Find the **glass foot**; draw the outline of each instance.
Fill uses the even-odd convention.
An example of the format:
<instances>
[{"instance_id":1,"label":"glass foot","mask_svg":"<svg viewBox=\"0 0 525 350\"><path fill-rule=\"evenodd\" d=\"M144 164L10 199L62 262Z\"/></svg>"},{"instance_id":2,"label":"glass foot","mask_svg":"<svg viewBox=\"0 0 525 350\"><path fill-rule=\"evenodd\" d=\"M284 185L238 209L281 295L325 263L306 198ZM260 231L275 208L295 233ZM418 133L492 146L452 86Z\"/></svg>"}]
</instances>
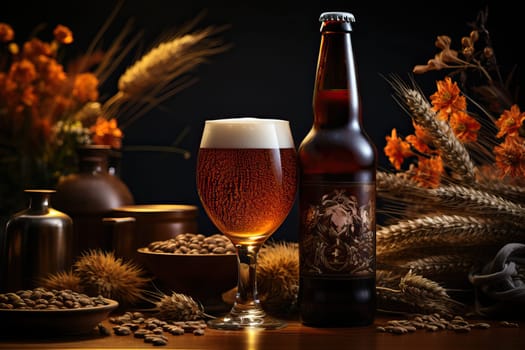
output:
<instances>
[{"instance_id":1,"label":"glass foot","mask_svg":"<svg viewBox=\"0 0 525 350\"><path fill-rule=\"evenodd\" d=\"M208 326L214 329L231 330L254 329L264 329L268 330L275 329L279 329L284 327L288 324L281 320L276 319L267 315L261 317L259 316L237 316L229 314L225 316L216 318L208 321Z\"/></svg>"}]
</instances>

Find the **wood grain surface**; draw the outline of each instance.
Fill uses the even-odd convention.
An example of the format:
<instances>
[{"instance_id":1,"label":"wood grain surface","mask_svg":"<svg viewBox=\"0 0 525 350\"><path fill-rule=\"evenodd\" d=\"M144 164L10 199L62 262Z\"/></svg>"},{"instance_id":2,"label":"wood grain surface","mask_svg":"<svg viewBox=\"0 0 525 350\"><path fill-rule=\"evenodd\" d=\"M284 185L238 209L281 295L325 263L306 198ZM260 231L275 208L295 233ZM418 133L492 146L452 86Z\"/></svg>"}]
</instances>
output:
<instances>
[{"instance_id":1,"label":"wood grain surface","mask_svg":"<svg viewBox=\"0 0 525 350\"><path fill-rule=\"evenodd\" d=\"M426 350L441 349L451 350L456 349L491 349L504 350L525 349L525 322L519 322L519 328L502 327L499 321L482 320L492 326L488 329L473 329L467 333L459 333L449 330L433 332L423 330L401 335L378 332L376 327L385 324L391 317L379 316L373 325L367 327L345 328L316 328L306 327L295 321L289 321L288 326L280 330L250 331L225 331L206 329L205 334L200 337L189 333L179 336L167 335L168 341L165 346L155 346L131 335L123 336L115 335L112 330L113 325L107 319L102 323L112 334L103 336L94 331L92 335L47 339L31 338L31 329L27 329L27 336L14 336L5 335L0 338L0 349L141 349L164 348L168 349L237 350L293 350L298 349L303 350L320 349L324 350L343 349L359 350L370 349L384 349L393 350L422 349Z\"/></svg>"}]
</instances>

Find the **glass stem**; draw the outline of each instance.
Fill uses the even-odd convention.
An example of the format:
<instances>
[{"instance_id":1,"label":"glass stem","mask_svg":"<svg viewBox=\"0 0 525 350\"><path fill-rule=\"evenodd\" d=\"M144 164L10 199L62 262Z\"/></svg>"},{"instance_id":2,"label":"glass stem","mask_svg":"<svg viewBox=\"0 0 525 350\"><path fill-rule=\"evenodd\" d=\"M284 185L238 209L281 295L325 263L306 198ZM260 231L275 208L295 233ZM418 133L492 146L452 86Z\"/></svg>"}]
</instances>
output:
<instances>
[{"instance_id":1,"label":"glass stem","mask_svg":"<svg viewBox=\"0 0 525 350\"><path fill-rule=\"evenodd\" d=\"M241 318L245 316L249 318L258 317L264 317L265 314L260 304L257 292L257 280L256 276L257 260L257 255L261 245L236 245L238 260L238 281L236 299L231 313Z\"/></svg>"}]
</instances>

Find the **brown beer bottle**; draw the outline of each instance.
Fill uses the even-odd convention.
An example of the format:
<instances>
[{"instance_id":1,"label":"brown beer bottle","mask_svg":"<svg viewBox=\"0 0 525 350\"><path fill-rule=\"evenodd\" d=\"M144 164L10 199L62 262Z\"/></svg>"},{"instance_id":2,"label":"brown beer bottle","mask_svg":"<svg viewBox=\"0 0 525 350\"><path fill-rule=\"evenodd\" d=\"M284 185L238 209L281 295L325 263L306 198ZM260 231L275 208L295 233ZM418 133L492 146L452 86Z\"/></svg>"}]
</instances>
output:
<instances>
[{"instance_id":1,"label":"brown beer bottle","mask_svg":"<svg viewBox=\"0 0 525 350\"><path fill-rule=\"evenodd\" d=\"M375 182L377 162L376 148L362 128L362 110L356 68L351 40L351 24L355 16L346 12L325 12L320 15L321 29L321 38L313 97L313 126L298 148L300 176L299 192L300 229L299 236L300 268L299 303L302 324L318 327L334 327L367 325L374 321L376 306L375 275L375 215L376 191Z\"/></svg>"}]
</instances>

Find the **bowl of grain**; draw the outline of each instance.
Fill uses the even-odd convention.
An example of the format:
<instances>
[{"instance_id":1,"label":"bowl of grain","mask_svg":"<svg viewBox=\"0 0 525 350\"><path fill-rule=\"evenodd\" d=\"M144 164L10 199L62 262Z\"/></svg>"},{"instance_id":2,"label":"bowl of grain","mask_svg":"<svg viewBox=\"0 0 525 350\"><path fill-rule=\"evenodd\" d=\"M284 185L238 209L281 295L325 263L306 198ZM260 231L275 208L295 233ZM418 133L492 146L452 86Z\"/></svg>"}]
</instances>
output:
<instances>
[{"instance_id":1,"label":"bowl of grain","mask_svg":"<svg viewBox=\"0 0 525 350\"><path fill-rule=\"evenodd\" d=\"M162 292L169 295L173 292L186 294L202 304L208 313L227 311L230 306L223 301L222 294L237 286L237 260L235 248L229 239L219 233L209 236L191 233L184 233L163 241L155 241L137 250L141 262L145 268L152 276L154 285Z\"/></svg>"}]
</instances>

